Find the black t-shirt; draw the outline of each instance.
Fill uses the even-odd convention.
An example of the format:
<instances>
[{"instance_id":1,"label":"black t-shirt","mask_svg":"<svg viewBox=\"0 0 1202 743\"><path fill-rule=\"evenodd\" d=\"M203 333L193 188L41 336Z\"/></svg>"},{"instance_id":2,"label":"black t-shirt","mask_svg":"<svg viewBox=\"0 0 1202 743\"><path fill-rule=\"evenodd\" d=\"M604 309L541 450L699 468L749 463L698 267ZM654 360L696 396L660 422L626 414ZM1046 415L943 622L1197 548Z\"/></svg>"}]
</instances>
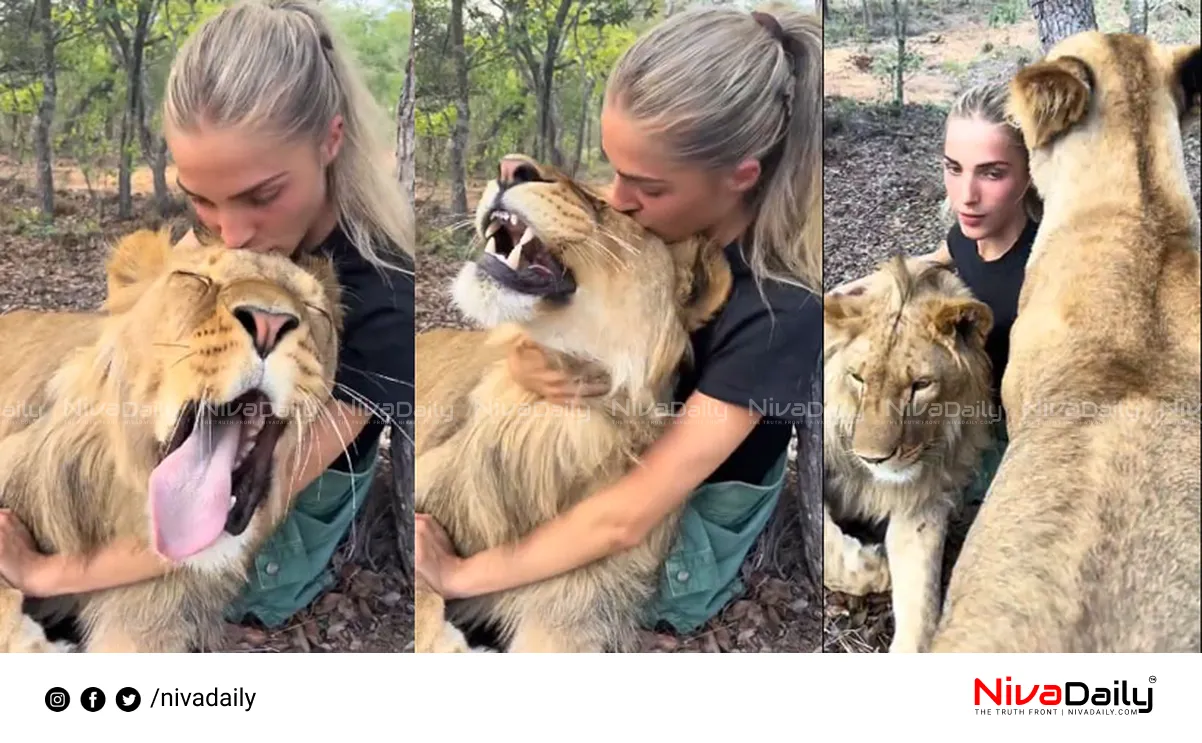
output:
<instances>
[{"instance_id":1,"label":"black t-shirt","mask_svg":"<svg viewBox=\"0 0 1202 743\"><path fill-rule=\"evenodd\" d=\"M357 438L347 446L347 455L337 458L330 468L345 472L362 465L365 454L379 438L386 424L393 426L391 436L399 436L399 422L412 419L414 403L414 277L395 268L379 269L363 258L339 226L315 249L332 257L336 274L342 289L343 322L333 396L344 403L362 407L366 399L374 415ZM401 270L413 272L413 261L407 256L385 255L384 259Z\"/></svg>"},{"instance_id":2,"label":"black t-shirt","mask_svg":"<svg viewBox=\"0 0 1202 743\"><path fill-rule=\"evenodd\" d=\"M709 478L706 482L735 481L759 484L787 447L793 428L808 414L818 415L818 411L810 410L811 377L820 363L822 332L822 307L820 298L806 290L769 280L764 281L765 303L736 242L724 249L734 275L731 293L726 305L710 322L692 334L693 364L682 369L675 392L676 403L683 403L694 390L723 402L744 407L763 415L756 428Z\"/></svg>"},{"instance_id":3,"label":"black t-shirt","mask_svg":"<svg viewBox=\"0 0 1202 743\"><path fill-rule=\"evenodd\" d=\"M976 241L965 238L957 222L948 232L947 242L957 273L976 297L992 309L994 317L993 327L986 340L986 350L992 363L994 403L1000 407L1000 384L1008 360L1010 331L1016 317L1019 294L1038 225L1035 221L1029 219L1023 231L1012 248L1001 257L992 261L985 261L979 255Z\"/></svg>"}]
</instances>

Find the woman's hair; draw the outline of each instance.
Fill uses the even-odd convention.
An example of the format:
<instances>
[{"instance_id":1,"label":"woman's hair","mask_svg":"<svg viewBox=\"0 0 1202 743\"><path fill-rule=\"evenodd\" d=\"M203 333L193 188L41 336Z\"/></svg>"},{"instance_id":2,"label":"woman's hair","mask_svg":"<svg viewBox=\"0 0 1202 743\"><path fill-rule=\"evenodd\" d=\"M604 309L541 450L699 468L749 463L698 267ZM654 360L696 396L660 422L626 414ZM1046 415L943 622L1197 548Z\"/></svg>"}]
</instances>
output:
<instances>
[{"instance_id":1,"label":"woman's hair","mask_svg":"<svg viewBox=\"0 0 1202 743\"><path fill-rule=\"evenodd\" d=\"M1008 81L979 84L966 90L956 98L949 111L947 119L978 119L1004 128L1011 142L1023 155L1024 168L1027 162L1027 152L1021 131L1006 114L1006 105L1009 93ZM1023 198L1023 205L1028 218L1038 223L1042 217L1042 201L1027 171L1028 186ZM941 218L948 228L955 221L950 198L946 194L941 207Z\"/></svg>"},{"instance_id":2,"label":"woman's hair","mask_svg":"<svg viewBox=\"0 0 1202 743\"><path fill-rule=\"evenodd\" d=\"M343 142L327 173L328 184L342 227L363 257L378 267L387 266L380 252L413 255L414 232L412 211L402 185L382 163L391 149L387 121L352 61L353 56L317 7L306 0L244 0L218 13L189 37L173 63L167 83L163 117L174 129L195 131L199 126L248 127L291 141L308 139L318 143L325 137L336 114L343 118Z\"/></svg>"},{"instance_id":3,"label":"woman's hair","mask_svg":"<svg viewBox=\"0 0 1202 743\"><path fill-rule=\"evenodd\" d=\"M754 14L727 7L702 7L671 16L644 35L621 55L607 82L606 99L662 135L675 160L717 169L733 167L748 157L760 160L763 171L759 185L748 195L754 218L742 247L759 286L766 277L802 286L818 294L822 276L822 96L822 28L820 19L785 7Z\"/></svg>"}]
</instances>

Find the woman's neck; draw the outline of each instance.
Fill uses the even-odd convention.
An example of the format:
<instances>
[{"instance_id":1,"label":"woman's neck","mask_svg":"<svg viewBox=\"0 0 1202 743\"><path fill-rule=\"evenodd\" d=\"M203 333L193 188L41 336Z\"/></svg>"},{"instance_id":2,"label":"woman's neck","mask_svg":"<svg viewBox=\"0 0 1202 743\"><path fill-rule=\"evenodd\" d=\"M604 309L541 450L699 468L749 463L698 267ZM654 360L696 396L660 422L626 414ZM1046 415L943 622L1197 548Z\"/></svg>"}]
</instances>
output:
<instances>
[{"instance_id":1,"label":"woman's neck","mask_svg":"<svg viewBox=\"0 0 1202 743\"><path fill-rule=\"evenodd\" d=\"M338 224L338 214L332 202L327 202L325 206L303 239L299 247L301 252L309 252L326 240Z\"/></svg>"},{"instance_id":2,"label":"woman's neck","mask_svg":"<svg viewBox=\"0 0 1202 743\"><path fill-rule=\"evenodd\" d=\"M716 242L725 246L741 238L754 220L745 208L739 207L731 212L728 216L711 227L706 231L707 235Z\"/></svg>"},{"instance_id":3,"label":"woman's neck","mask_svg":"<svg viewBox=\"0 0 1202 743\"><path fill-rule=\"evenodd\" d=\"M977 241L977 251L982 260L988 262L998 260L1013 248L1027 225L1028 217L1024 211L997 233L982 238Z\"/></svg>"}]
</instances>

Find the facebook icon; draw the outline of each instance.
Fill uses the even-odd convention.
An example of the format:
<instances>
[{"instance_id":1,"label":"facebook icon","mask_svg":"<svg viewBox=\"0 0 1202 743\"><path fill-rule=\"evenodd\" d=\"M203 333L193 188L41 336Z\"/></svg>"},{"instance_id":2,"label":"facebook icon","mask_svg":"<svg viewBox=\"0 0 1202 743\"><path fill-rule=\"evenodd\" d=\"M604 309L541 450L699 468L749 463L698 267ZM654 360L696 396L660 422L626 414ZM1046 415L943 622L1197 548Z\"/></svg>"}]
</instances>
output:
<instances>
[{"instance_id":1,"label":"facebook icon","mask_svg":"<svg viewBox=\"0 0 1202 743\"><path fill-rule=\"evenodd\" d=\"M85 710L92 712L100 710L105 704L106 699L103 691L96 687L89 687L82 692L81 699L81 703Z\"/></svg>"}]
</instances>

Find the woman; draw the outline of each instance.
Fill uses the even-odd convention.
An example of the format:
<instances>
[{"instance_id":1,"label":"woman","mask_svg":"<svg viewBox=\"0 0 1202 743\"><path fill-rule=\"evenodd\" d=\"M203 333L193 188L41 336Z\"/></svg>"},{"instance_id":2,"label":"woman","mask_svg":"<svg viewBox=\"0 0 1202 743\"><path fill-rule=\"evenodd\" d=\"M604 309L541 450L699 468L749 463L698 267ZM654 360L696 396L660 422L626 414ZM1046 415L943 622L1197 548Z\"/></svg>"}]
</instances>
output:
<instances>
[{"instance_id":1,"label":"woman","mask_svg":"<svg viewBox=\"0 0 1202 743\"><path fill-rule=\"evenodd\" d=\"M1030 179L1026 149L1019 130L1006 120L1005 107L1009 86L1005 82L979 85L964 92L953 104L947 119L943 159L946 196L942 211L953 220L943 244L932 253L912 259L952 266L974 295L992 309L995 323L985 342L993 372L993 403L998 413L995 429L999 444L986 458L980 476L968 495L971 503L982 499L1008 443L1000 394L1000 383L1008 360L1010 331L1016 317L1019 292L1043 207ZM867 277L837 287L832 293L856 292L865 288Z\"/></svg>"},{"instance_id":2,"label":"woman","mask_svg":"<svg viewBox=\"0 0 1202 743\"><path fill-rule=\"evenodd\" d=\"M702 231L723 242L734 271L734 287L727 305L713 321L693 335L695 366L685 370L675 395L690 408L645 454L640 468L515 543L459 559L441 527L422 514L416 520L416 567L434 589L451 599L503 590L556 576L636 544L660 521L687 501L680 537L662 572L660 591L647 613L648 626L663 621L683 633L701 626L743 589L737 578L744 559L773 512L784 478L791 425L807 406L810 379L820 355L821 309L816 292L821 283L821 26L812 17L784 10L772 15L718 7L674 15L638 40L620 59L608 80L601 122L603 147L616 173L609 198L614 205L669 241ZM527 388L554 402L602 391L551 372L538 349L528 346L510 359L516 376Z\"/></svg>"},{"instance_id":3,"label":"woman","mask_svg":"<svg viewBox=\"0 0 1202 743\"><path fill-rule=\"evenodd\" d=\"M351 63L352 56L314 6L298 0L240 2L202 25L180 50L169 75L163 111L165 137L178 171L178 184L195 209L195 227L182 242L217 238L232 248L295 255L306 250L331 254L342 287L346 312L334 396L312 431L307 457L294 475L297 506L257 556L246 592L229 612L231 620L253 615L269 626L279 626L332 582L327 563L365 498L374 473L378 442L386 421L412 410L413 351L412 214L406 195L379 159L389 149L386 122ZM149 579L173 569L170 561L137 544L114 544L92 555L39 555L23 527L7 515L0 519L0 574L29 595L48 596L97 590Z\"/></svg>"}]
</instances>

